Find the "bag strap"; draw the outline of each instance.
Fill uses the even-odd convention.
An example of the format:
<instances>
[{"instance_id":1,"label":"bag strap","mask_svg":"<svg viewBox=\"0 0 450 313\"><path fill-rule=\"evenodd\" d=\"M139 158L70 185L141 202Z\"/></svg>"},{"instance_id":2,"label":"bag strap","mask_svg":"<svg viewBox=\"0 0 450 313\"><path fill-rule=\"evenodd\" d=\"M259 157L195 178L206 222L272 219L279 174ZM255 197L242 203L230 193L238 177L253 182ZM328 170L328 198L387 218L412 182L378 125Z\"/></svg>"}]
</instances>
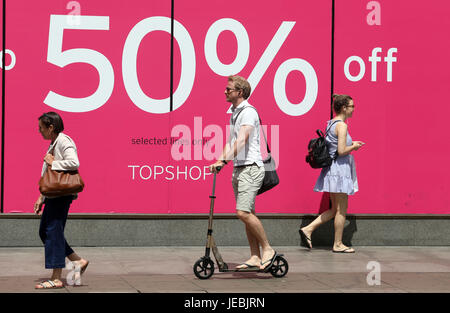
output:
<instances>
[{"instance_id":1,"label":"bag strap","mask_svg":"<svg viewBox=\"0 0 450 313\"><path fill-rule=\"evenodd\" d=\"M330 129L331 131L331 127L338 122L340 122L343 120L336 120L328 127L327 127L325 135L325 137L328 133Z\"/></svg>"},{"instance_id":2,"label":"bag strap","mask_svg":"<svg viewBox=\"0 0 450 313\"><path fill-rule=\"evenodd\" d=\"M333 123L328 127L327 127L325 135L324 134L322 131L323 130L317 129L316 132L319 137L323 137L325 138L332 126L336 123L342 120L335 120L337 121L333 121L335 122Z\"/></svg>"},{"instance_id":3,"label":"bag strap","mask_svg":"<svg viewBox=\"0 0 450 313\"><path fill-rule=\"evenodd\" d=\"M54 152L57 142L56 138L54 142L52 146L51 144L51 149L50 147L47 153L54 155Z\"/></svg>"},{"instance_id":4,"label":"bag strap","mask_svg":"<svg viewBox=\"0 0 450 313\"><path fill-rule=\"evenodd\" d=\"M267 139L266 135L262 126L262 121L257 110L252 106L248 105L250 106L246 106L239 111L234 120L234 123L232 118L231 117L232 125L234 126L236 122L238 117L243 110L249 107L254 109L256 112L258 116L261 129L263 133L264 138L266 143L267 151L269 154L271 153L269 145Z\"/></svg>"},{"instance_id":5,"label":"bag strap","mask_svg":"<svg viewBox=\"0 0 450 313\"><path fill-rule=\"evenodd\" d=\"M51 144L51 150L50 147L47 153L49 153L53 155L54 155L53 153L56 147L56 145L58 141L57 141L60 135L59 133L53 144L52 146ZM73 143L74 143L72 139L66 135L65 135L67 139L68 139Z\"/></svg>"},{"instance_id":6,"label":"bag strap","mask_svg":"<svg viewBox=\"0 0 450 313\"><path fill-rule=\"evenodd\" d=\"M326 132L325 137L331 129L332 126L338 122L340 122L343 120L335 120L326 130ZM334 155L333 160L336 160L339 155L338 156L338 152L337 149Z\"/></svg>"}]
</instances>

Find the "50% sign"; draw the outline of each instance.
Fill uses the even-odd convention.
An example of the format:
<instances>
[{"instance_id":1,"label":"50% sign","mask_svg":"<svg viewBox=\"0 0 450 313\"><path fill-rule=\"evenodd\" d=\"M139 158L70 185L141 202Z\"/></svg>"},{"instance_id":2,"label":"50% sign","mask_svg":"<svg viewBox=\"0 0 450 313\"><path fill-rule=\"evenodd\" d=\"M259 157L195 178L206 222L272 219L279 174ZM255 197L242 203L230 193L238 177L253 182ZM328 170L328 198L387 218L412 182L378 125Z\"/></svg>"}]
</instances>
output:
<instances>
[{"instance_id":1,"label":"50% sign","mask_svg":"<svg viewBox=\"0 0 450 313\"><path fill-rule=\"evenodd\" d=\"M68 97L49 91L43 103L59 110L71 112L87 112L97 109L105 104L111 96L114 86L114 70L108 58L98 51L85 48L75 48L62 51L64 30L68 29L89 30L109 30L109 16L89 16L79 15L77 23L70 23L65 15L51 15L47 56L47 62L62 68L72 63L86 63L92 65L99 73L99 84L95 92L87 97L81 98ZM207 63L211 70L218 75L225 76L232 75L240 72L247 63L250 51L250 39L244 26L237 20L230 18L223 18L213 23L208 29L204 43L204 50ZM292 58L283 62L276 71L273 82L273 93L276 102L281 111L290 116L297 116L302 115L309 111L315 103L318 92L318 82L316 73L312 65L302 58ZM141 20L130 31L125 41L122 57L122 77L127 94L133 103L142 110L151 113L158 114L169 113L170 98L160 99L154 99L143 92L139 83L137 72L137 56L140 45L144 37L151 32L160 30L171 34L171 19L167 17L155 16ZM196 73L196 58L194 46L190 34L182 24L175 20L173 35L179 46L181 58L181 68L179 84L173 95L173 111L182 106L191 93ZM260 81L286 40L296 23L291 21L283 21L250 74L248 78L254 92ZM219 36L223 31L231 31L235 36L237 43L237 52L234 61L230 64L224 64L219 60L216 47ZM306 84L305 96L300 103L291 103L288 99L286 93L286 84L287 76L293 71L298 71L303 74Z\"/></svg>"}]
</instances>

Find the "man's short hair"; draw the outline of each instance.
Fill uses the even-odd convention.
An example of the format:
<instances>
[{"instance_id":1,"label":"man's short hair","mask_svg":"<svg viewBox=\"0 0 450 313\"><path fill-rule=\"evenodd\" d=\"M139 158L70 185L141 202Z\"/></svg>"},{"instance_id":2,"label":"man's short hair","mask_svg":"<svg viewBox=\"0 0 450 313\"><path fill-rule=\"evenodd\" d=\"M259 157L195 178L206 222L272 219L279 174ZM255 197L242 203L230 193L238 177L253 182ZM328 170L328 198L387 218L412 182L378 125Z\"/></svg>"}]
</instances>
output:
<instances>
[{"instance_id":1,"label":"man's short hair","mask_svg":"<svg viewBox=\"0 0 450 313\"><path fill-rule=\"evenodd\" d=\"M230 75L232 76L228 76L228 81L230 81L234 83L234 86L236 90L242 90L242 95L244 99L247 99L250 95L251 91L251 87L248 81L244 78L240 76L236 75Z\"/></svg>"}]
</instances>

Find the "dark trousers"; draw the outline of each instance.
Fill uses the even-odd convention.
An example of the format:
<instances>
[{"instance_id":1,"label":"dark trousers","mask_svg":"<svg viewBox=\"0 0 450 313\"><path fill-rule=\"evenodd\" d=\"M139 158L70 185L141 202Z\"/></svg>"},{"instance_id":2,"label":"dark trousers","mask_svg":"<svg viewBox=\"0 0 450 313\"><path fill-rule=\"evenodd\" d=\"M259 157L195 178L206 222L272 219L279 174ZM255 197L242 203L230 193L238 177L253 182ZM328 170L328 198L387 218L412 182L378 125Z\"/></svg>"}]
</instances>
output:
<instances>
[{"instance_id":1,"label":"dark trousers","mask_svg":"<svg viewBox=\"0 0 450 313\"><path fill-rule=\"evenodd\" d=\"M49 199L46 199L44 203L45 205L41 219L39 234L40 237L45 246L45 268L50 269L61 268L65 268L65 257L73 253L74 252L67 243L64 237L64 231L69 209L73 199L73 195Z\"/></svg>"}]
</instances>

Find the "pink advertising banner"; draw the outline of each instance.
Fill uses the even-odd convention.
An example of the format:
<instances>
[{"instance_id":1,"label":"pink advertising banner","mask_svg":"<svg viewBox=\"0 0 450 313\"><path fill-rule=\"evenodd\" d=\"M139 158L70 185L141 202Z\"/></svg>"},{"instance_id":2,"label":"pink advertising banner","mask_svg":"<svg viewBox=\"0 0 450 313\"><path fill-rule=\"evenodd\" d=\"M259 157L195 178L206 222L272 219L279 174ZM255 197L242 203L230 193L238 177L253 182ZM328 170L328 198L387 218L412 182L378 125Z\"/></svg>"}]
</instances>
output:
<instances>
[{"instance_id":1,"label":"pink advertising banner","mask_svg":"<svg viewBox=\"0 0 450 313\"><path fill-rule=\"evenodd\" d=\"M0 36L1 40L0 45L0 70L1 68L0 77L0 99L2 99L2 105L3 103L3 75L5 74L3 68L7 68L3 66L3 50L5 50L3 46L3 36L4 32L3 25L3 5L0 5ZM5 56L5 63L6 65L11 64L7 62L11 60L12 59L8 59L8 53L6 53ZM2 138L3 134L3 127L1 127L0 130L0 138ZM3 109L0 113L0 117L3 121ZM2 149L2 145L0 147L0 153L3 153ZM2 168L0 168L0 175L2 175ZM1 141L0 144L1 145Z\"/></svg>"},{"instance_id":2,"label":"pink advertising banner","mask_svg":"<svg viewBox=\"0 0 450 313\"><path fill-rule=\"evenodd\" d=\"M38 132L38 118L43 112L56 111L63 117L66 133L76 142L85 189L71 207L71 213L135 213L168 214L208 213L213 176L206 168L217 159L226 140L230 114L224 93L228 75L237 74L248 78L253 90L248 101L257 108L278 166L280 185L257 198L256 206L259 213L316 213L328 203L327 197L312 190L320 170L312 170L305 161L308 142L330 117L331 78L334 73L334 91L351 95L355 100L355 113L348 126L353 139L368 143L355 154L360 190L350 200L349 213L449 214L448 167L444 161L449 136L444 128L448 108L443 105L445 87L450 81L448 72L450 45L442 37L449 24L443 13L450 5L438 0L440 7L425 8L405 1L335 1L334 69L332 69L332 42L333 0L310 1L244 1L237 7L219 0L203 1L175 1L171 20L171 0L133 0L126 3L106 1L50 1L41 2L7 1L7 47L14 56L14 64L8 68L6 76L4 206L4 212L31 212L39 194L37 186L44 156L49 143ZM228 164L216 178L216 213L233 213L235 206L231 182L232 165ZM263 156L266 150L262 135Z\"/></svg>"},{"instance_id":3,"label":"pink advertising banner","mask_svg":"<svg viewBox=\"0 0 450 313\"><path fill-rule=\"evenodd\" d=\"M353 139L367 142L363 149L355 153L360 191L356 196L350 198L349 212L402 214L406 213L449 214L450 191L448 180L450 169L448 162L450 136L447 128L450 107L446 105L450 80L450 41L446 39L450 24L447 13L450 8L448 1L440 0L426 3L419 1L381 1L337 0L336 4L335 53L335 92L350 94L354 97L355 111L349 123L349 131Z\"/></svg>"}]
</instances>

